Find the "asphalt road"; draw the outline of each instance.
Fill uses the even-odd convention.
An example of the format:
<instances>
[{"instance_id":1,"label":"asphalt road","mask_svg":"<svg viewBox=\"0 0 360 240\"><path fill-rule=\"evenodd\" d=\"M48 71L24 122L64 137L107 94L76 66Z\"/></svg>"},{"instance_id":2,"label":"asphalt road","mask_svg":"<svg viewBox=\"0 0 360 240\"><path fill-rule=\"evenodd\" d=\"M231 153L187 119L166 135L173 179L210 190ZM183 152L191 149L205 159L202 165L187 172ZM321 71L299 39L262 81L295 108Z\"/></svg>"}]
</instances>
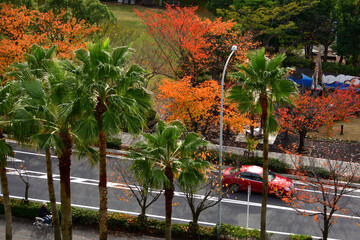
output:
<instances>
[{"instance_id":1,"label":"asphalt road","mask_svg":"<svg viewBox=\"0 0 360 240\"><path fill-rule=\"evenodd\" d=\"M46 173L45 158L43 153L19 147L13 144L16 153L14 161L8 161L8 172L10 195L21 198L24 196L25 185L17 174L13 169L17 168L21 165L27 167L27 175L31 183L29 193L29 198L40 201L48 200ZM274 233L272 239L288 239L289 234L307 234L316 237L321 236L318 223L314 223L313 218L301 216L279 199L271 197L268 198L267 220L267 230ZM99 204L98 185L98 170L97 166L93 166L85 159L79 161L75 156L72 160L71 176L72 204L76 206L97 209ZM235 194L229 194L222 200L222 222L240 226L246 226L247 193L240 192ZM110 179L109 188L109 210L131 214L138 215L140 211L136 201L128 197L128 191L125 186L117 184L112 184ZM355 240L359 238L358 234L360 230L355 223L360 222L360 218L350 214L345 214L339 213L338 222L331 229L329 237L332 239ZM191 221L191 213L184 198L180 192L176 192L174 199L173 215L173 222L185 223ZM260 223L261 195L252 193L250 201L249 228L259 228ZM164 219L164 198L160 197L147 211L148 216L159 219ZM204 211L201 215L199 220L201 224L213 226L217 221L217 206ZM119 174L114 171L113 166L120 163L125 167L131 163L119 157L108 156L108 175L116 177ZM60 201L59 171L57 165L57 159L54 155L52 159L57 201ZM349 205L356 209L360 202L360 192L355 192L350 196L345 196L344 200L349 201ZM303 205L305 210L311 210L310 206Z\"/></svg>"}]
</instances>

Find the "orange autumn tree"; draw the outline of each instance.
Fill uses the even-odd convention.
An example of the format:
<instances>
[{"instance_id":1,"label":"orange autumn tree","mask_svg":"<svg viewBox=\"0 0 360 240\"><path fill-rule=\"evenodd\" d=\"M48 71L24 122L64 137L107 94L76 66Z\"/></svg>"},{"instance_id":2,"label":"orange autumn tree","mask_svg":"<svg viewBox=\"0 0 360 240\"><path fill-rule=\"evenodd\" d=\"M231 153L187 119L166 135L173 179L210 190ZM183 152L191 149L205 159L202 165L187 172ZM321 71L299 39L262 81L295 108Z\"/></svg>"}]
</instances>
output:
<instances>
[{"instance_id":1,"label":"orange autumn tree","mask_svg":"<svg viewBox=\"0 0 360 240\"><path fill-rule=\"evenodd\" d=\"M4 74L7 67L11 64L22 60L25 52L29 49L31 45L36 44L46 47L53 45L57 45L58 49L58 57L72 57L73 51L80 48L85 47L84 39L92 33L100 29L99 28L91 26L82 21L78 21L74 18L68 18L65 11L56 15L52 12L47 12L43 13L36 10L29 10L24 6L18 8L1 3L0 8L0 30L2 34L0 38L0 75Z\"/></svg>"},{"instance_id":2,"label":"orange autumn tree","mask_svg":"<svg viewBox=\"0 0 360 240\"><path fill-rule=\"evenodd\" d=\"M234 56L233 63L246 60L246 52L255 46L252 40L250 34L242 34L238 28L234 30L236 23L232 21L222 21L221 17L213 21L206 18L202 19L194 13L198 7L174 7L167 5L166 10L162 12L149 10L144 13L135 10L136 14L142 19L154 41L157 51L161 51L161 56L166 63L163 67L160 73L171 78L181 79L185 76L191 76L194 84L202 81L201 77L205 73L211 74L214 79L219 81L221 72L232 45L236 45L239 47ZM149 69L154 69L154 66L148 66ZM233 67L231 63L229 67Z\"/></svg>"},{"instance_id":3,"label":"orange autumn tree","mask_svg":"<svg viewBox=\"0 0 360 240\"><path fill-rule=\"evenodd\" d=\"M195 86L192 85L190 77L184 77L183 79L176 81L165 79L159 87L158 99L163 101L161 111L161 113L168 115L167 120L182 120L190 130L197 132L201 132L204 136L209 136L212 130L218 131L219 125L220 99L221 95L219 82L212 80L208 80ZM224 124L229 130L238 131L242 130L244 125L249 125L251 122L243 115L239 114L235 104L228 102L225 98L224 105Z\"/></svg>"}]
</instances>

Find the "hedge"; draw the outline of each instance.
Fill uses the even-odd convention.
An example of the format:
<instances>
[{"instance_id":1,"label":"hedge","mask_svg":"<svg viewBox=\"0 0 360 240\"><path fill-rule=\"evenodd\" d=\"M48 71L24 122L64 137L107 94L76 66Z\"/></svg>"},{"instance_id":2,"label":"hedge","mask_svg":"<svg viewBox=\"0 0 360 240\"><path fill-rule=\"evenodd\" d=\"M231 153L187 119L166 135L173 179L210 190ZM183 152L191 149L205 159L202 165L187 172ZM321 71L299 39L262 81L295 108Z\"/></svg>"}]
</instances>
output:
<instances>
[{"instance_id":1,"label":"hedge","mask_svg":"<svg viewBox=\"0 0 360 240\"><path fill-rule=\"evenodd\" d=\"M165 222L152 219L149 219L141 222L138 217L119 213L108 213L108 229L118 231L156 236L163 237L165 234ZM26 204L23 200L15 199L11 199L12 211L14 216L30 218L35 218L38 214L42 203L28 201ZM234 237L241 239L260 239L260 232L257 230L252 230L248 231L244 228L239 227L226 224L222 224L221 231L222 239L234 239ZM98 221L98 211L94 210L75 207L72 207L72 216L73 224L80 224L92 226L97 229ZM191 238L189 231L189 224L172 224L172 234L174 238L185 239ZM199 226L198 234L200 239L209 240L216 239L217 236L216 231L216 226L214 227ZM4 212L2 197L0 197L0 213L3 214ZM61 213L60 204L58 206L60 215Z\"/></svg>"},{"instance_id":2,"label":"hedge","mask_svg":"<svg viewBox=\"0 0 360 240\"><path fill-rule=\"evenodd\" d=\"M290 235L290 239L293 240L312 240L313 238L309 235L300 235L296 234L298 235Z\"/></svg>"},{"instance_id":3,"label":"hedge","mask_svg":"<svg viewBox=\"0 0 360 240\"><path fill-rule=\"evenodd\" d=\"M359 76L360 74L360 68L352 65L346 65L337 63L329 62L322 62L322 68L323 72L329 72L335 74L341 74L355 76ZM311 59L307 59L303 57L292 55L294 56L287 56L283 63L284 67L293 67L304 68L313 69L315 68L315 64L313 60Z\"/></svg>"},{"instance_id":4,"label":"hedge","mask_svg":"<svg viewBox=\"0 0 360 240\"><path fill-rule=\"evenodd\" d=\"M165 222L152 219L148 219L144 221L140 221L138 217L120 213L108 213L108 229L118 231L155 236L164 237L165 233ZM220 231L221 240L234 239L260 240L260 231L255 229L248 229L228 224L221 224ZM29 201L30 202L24 202L24 200L15 199L11 199L12 213L14 216L23 217L34 219L38 214L42 203ZM79 224L92 226L96 229L98 226L98 211L94 210L75 207L72 207L72 216L73 224ZM172 224L172 236L176 239L191 239L191 237L188 224ZM199 226L198 233L198 239L207 240L213 240L217 239L217 230L216 226L212 227L204 226ZM307 240L312 239L309 235L291 235L289 239ZM0 214L4 214L3 199L4 198L0 197ZM59 204L58 207L59 213L61 216L61 209Z\"/></svg>"},{"instance_id":5,"label":"hedge","mask_svg":"<svg viewBox=\"0 0 360 240\"><path fill-rule=\"evenodd\" d=\"M231 153L224 153L223 156L223 161L224 165L229 166L236 166L237 164L246 165L253 165L262 166L263 164L263 158L261 157L247 157ZM291 168L291 167L288 163L281 161L278 159L269 158L269 169L274 172L279 173L289 173ZM205 152L205 160L209 161L209 162L214 164L218 164L219 156L219 152L215 150L209 150Z\"/></svg>"}]
</instances>

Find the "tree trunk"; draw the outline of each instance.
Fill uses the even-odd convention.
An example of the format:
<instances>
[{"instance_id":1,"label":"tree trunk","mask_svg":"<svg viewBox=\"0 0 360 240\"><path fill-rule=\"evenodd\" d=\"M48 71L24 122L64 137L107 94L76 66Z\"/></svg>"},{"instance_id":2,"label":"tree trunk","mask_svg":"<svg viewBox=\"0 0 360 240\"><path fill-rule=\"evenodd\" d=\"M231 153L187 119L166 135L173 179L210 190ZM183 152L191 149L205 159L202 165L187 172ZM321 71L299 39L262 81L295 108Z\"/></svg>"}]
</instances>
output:
<instances>
[{"instance_id":1,"label":"tree trunk","mask_svg":"<svg viewBox=\"0 0 360 240\"><path fill-rule=\"evenodd\" d=\"M94 113L95 118L97 122L99 130L99 195L100 199L99 214L99 230L100 234L99 239L102 240L107 240L107 196L108 192L107 185L107 175L106 142L106 135L102 128L102 115L108 110L102 98L99 95L97 98L97 104Z\"/></svg>"},{"instance_id":2,"label":"tree trunk","mask_svg":"<svg viewBox=\"0 0 360 240\"><path fill-rule=\"evenodd\" d=\"M328 47L328 45L324 45L324 51L323 55L324 53L323 60L325 62L327 62L328 52L329 45Z\"/></svg>"},{"instance_id":3,"label":"tree trunk","mask_svg":"<svg viewBox=\"0 0 360 240\"><path fill-rule=\"evenodd\" d=\"M342 64L343 60L343 55L341 54L340 56L339 63Z\"/></svg>"},{"instance_id":4,"label":"tree trunk","mask_svg":"<svg viewBox=\"0 0 360 240\"><path fill-rule=\"evenodd\" d=\"M199 239L198 233L198 229L199 225L198 224L198 220L200 212L197 212L193 214L193 218L192 222L189 222L189 226L190 232L192 236L192 239Z\"/></svg>"},{"instance_id":5,"label":"tree trunk","mask_svg":"<svg viewBox=\"0 0 360 240\"><path fill-rule=\"evenodd\" d=\"M165 184L165 194L164 192L165 198L165 239L167 240L171 240L171 226L172 208L172 204L174 193L174 182L173 184L174 179L174 175L171 166L166 166L165 169L165 174L168 179L170 183L169 184Z\"/></svg>"},{"instance_id":6,"label":"tree trunk","mask_svg":"<svg viewBox=\"0 0 360 240\"><path fill-rule=\"evenodd\" d=\"M268 148L269 140L268 142L269 135L269 131L267 123L268 115L267 109L268 103L267 97L266 96L262 96L260 100L261 102L262 109L263 135L263 176L262 197L261 218L261 240L265 240L267 239L266 232L266 210L267 206L268 188Z\"/></svg>"},{"instance_id":7,"label":"tree trunk","mask_svg":"<svg viewBox=\"0 0 360 240\"><path fill-rule=\"evenodd\" d=\"M327 214L325 214L324 219L324 230L322 232L323 236L322 240L327 240L327 239L329 235L329 230L330 226L329 221ZM326 210L326 207L323 208Z\"/></svg>"},{"instance_id":8,"label":"tree trunk","mask_svg":"<svg viewBox=\"0 0 360 240\"><path fill-rule=\"evenodd\" d=\"M29 182L25 182L25 195L24 199L25 197L25 202L28 202L28 195L30 184Z\"/></svg>"},{"instance_id":9,"label":"tree trunk","mask_svg":"<svg viewBox=\"0 0 360 240\"><path fill-rule=\"evenodd\" d=\"M5 165L1 164L0 165L0 172L1 182L3 193L4 208L5 214L6 223L5 238L7 240L11 240L12 238L12 223L11 206L9 193L8 186L8 182L7 178Z\"/></svg>"},{"instance_id":10,"label":"tree trunk","mask_svg":"<svg viewBox=\"0 0 360 240\"><path fill-rule=\"evenodd\" d=\"M60 222L58 212L56 206L56 200L54 188L53 178L51 157L51 153L50 148L47 147L45 150L46 163L47 173L48 189L50 202L51 206L52 218L54 230L54 236L55 240L61 240L61 233Z\"/></svg>"},{"instance_id":11,"label":"tree trunk","mask_svg":"<svg viewBox=\"0 0 360 240\"><path fill-rule=\"evenodd\" d=\"M99 135L99 169L99 191L100 199L99 220L100 236L100 240L106 240L107 238L107 195L108 191L107 186L106 155L106 134L100 130Z\"/></svg>"},{"instance_id":12,"label":"tree trunk","mask_svg":"<svg viewBox=\"0 0 360 240\"><path fill-rule=\"evenodd\" d=\"M299 131L299 145L297 151L300 153L302 153L306 151L305 146L306 131Z\"/></svg>"},{"instance_id":13,"label":"tree trunk","mask_svg":"<svg viewBox=\"0 0 360 240\"><path fill-rule=\"evenodd\" d=\"M70 134L66 131L64 131L59 133L64 145L64 149L62 149L58 158L59 160L60 179L61 191L61 210L62 218L61 222L62 232L62 240L72 240L72 223L71 200L70 177L71 156L72 152L72 140Z\"/></svg>"}]
</instances>

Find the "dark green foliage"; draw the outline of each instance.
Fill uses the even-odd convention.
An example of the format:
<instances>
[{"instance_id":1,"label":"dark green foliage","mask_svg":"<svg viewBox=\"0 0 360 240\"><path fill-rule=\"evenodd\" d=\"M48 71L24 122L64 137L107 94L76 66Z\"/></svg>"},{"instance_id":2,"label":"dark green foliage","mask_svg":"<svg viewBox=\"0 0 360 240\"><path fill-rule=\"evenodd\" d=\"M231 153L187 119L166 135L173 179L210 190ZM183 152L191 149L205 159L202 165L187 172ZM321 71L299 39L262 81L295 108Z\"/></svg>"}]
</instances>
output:
<instances>
[{"instance_id":1,"label":"dark green foliage","mask_svg":"<svg viewBox=\"0 0 360 240\"><path fill-rule=\"evenodd\" d=\"M355 76L359 76L360 74L360 68L352 65L345 65L337 63L327 62L322 62L322 65L323 71L335 73L333 74L341 74Z\"/></svg>"},{"instance_id":2,"label":"dark green foliage","mask_svg":"<svg viewBox=\"0 0 360 240\"><path fill-rule=\"evenodd\" d=\"M120 231L138 234L140 233L148 235L163 237L165 232L165 222L152 219L149 219L141 222L138 217L119 213L110 213L108 216L108 228L111 230ZM227 224L221 224L221 235L223 240L236 238L239 239L260 239L260 232L257 230L247 230L244 228ZM38 216L39 210L42 204L37 202L30 202L26 204L22 200L12 199L11 202L13 215L21 217L31 218L32 219ZM72 207L72 218L74 224L79 224L90 225L96 227L98 223L98 211L74 207ZM191 236L188 231L188 224L172 224L172 233L174 238L179 239L189 239ZM216 227L211 227L199 226L198 232L199 234L199 239L206 240L215 240L217 235L216 232ZM1 196L0 199L0 214L4 214L4 210Z\"/></svg>"},{"instance_id":3,"label":"dark green foliage","mask_svg":"<svg viewBox=\"0 0 360 240\"><path fill-rule=\"evenodd\" d=\"M0 0L0 4L4 3L5 4L10 4L16 6L21 6L25 5L28 9L36 9L37 7L37 2L34 0Z\"/></svg>"},{"instance_id":4,"label":"dark green foliage","mask_svg":"<svg viewBox=\"0 0 360 240\"><path fill-rule=\"evenodd\" d=\"M208 10L209 11L215 15L216 15L217 11L215 10L220 9L229 9L229 6L233 4L234 2L234 0L208 0L208 4L207 2L206 7Z\"/></svg>"},{"instance_id":5,"label":"dark green foliage","mask_svg":"<svg viewBox=\"0 0 360 240\"><path fill-rule=\"evenodd\" d=\"M328 179L330 178L330 174L329 171L321 167L305 166L301 166L299 170L305 174L309 176L316 177L324 179Z\"/></svg>"},{"instance_id":6,"label":"dark green foliage","mask_svg":"<svg viewBox=\"0 0 360 240\"><path fill-rule=\"evenodd\" d=\"M116 149L121 149L122 142L120 138L118 138L108 137L107 140L106 146L107 148Z\"/></svg>"},{"instance_id":7,"label":"dark green foliage","mask_svg":"<svg viewBox=\"0 0 360 240\"><path fill-rule=\"evenodd\" d=\"M114 22L116 19L112 12L108 9L106 5L102 4L99 0L46 0L45 6L43 10L45 11L52 10L58 12L64 9L69 10L76 19L80 20L84 19L87 23L92 24L100 24L105 22L110 21Z\"/></svg>"},{"instance_id":8,"label":"dark green foliage","mask_svg":"<svg viewBox=\"0 0 360 240\"><path fill-rule=\"evenodd\" d=\"M223 161L225 166L237 166L238 164L243 165L252 165L263 166L263 158L261 157L247 157L231 153L224 153L223 156ZM289 173L289 171L291 167L288 163L283 162L278 159L274 159L270 158L269 161L269 169L274 172L279 173ZM218 151L212 150L207 151L205 155L206 157L205 161L206 160L214 164L218 164L219 156Z\"/></svg>"},{"instance_id":9,"label":"dark green foliage","mask_svg":"<svg viewBox=\"0 0 360 240\"><path fill-rule=\"evenodd\" d=\"M260 236L260 231L259 231L255 229L248 229L232 225L226 224L221 224L220 233L222 239L230 239L228 238L237 239L241 239L254 240L261 239Z\"/></svg>"},{"instance_id":10,"label":"dark green foliage","mask_svg":"<svg viewBox=\"0 0 360 240\"><path fill-rule=\"evenodd\" d=\"M283 62L283 66L288 67L296 67L303 68L314 69L315 65L314 61L311 59L309 59L295 55L291 55L291 56L288 55Z\"/></svg>"},{"instance_id":11,"label":"dark green foliage","mask_svg":"<svg viewBox=\"0 0 360 240\"><path fill-rule=\"evenodd\" d=\"M290 239L293 240L312 240L313 238L309 235L295 234L297 235L290 235Z\"/></svg>"},{"instance_id":12,"label":"dark green foliage","mask_svg":"<svg viewBox=\"0 0 360 240\"><path fill-rule=\"evenodd\" d=\"M322 68L323 72L327 72L335 74L341 74L355 76L359 76L360 74L360 68L352 65L344 65L339 63L327 62L322 62ZM293 55L291 56L287 56L283 63L285 67L297 67L301 68L314 69L315 65L314 61L311 59L307 59L303 57Z\"/></svg>"}]
</instances>

